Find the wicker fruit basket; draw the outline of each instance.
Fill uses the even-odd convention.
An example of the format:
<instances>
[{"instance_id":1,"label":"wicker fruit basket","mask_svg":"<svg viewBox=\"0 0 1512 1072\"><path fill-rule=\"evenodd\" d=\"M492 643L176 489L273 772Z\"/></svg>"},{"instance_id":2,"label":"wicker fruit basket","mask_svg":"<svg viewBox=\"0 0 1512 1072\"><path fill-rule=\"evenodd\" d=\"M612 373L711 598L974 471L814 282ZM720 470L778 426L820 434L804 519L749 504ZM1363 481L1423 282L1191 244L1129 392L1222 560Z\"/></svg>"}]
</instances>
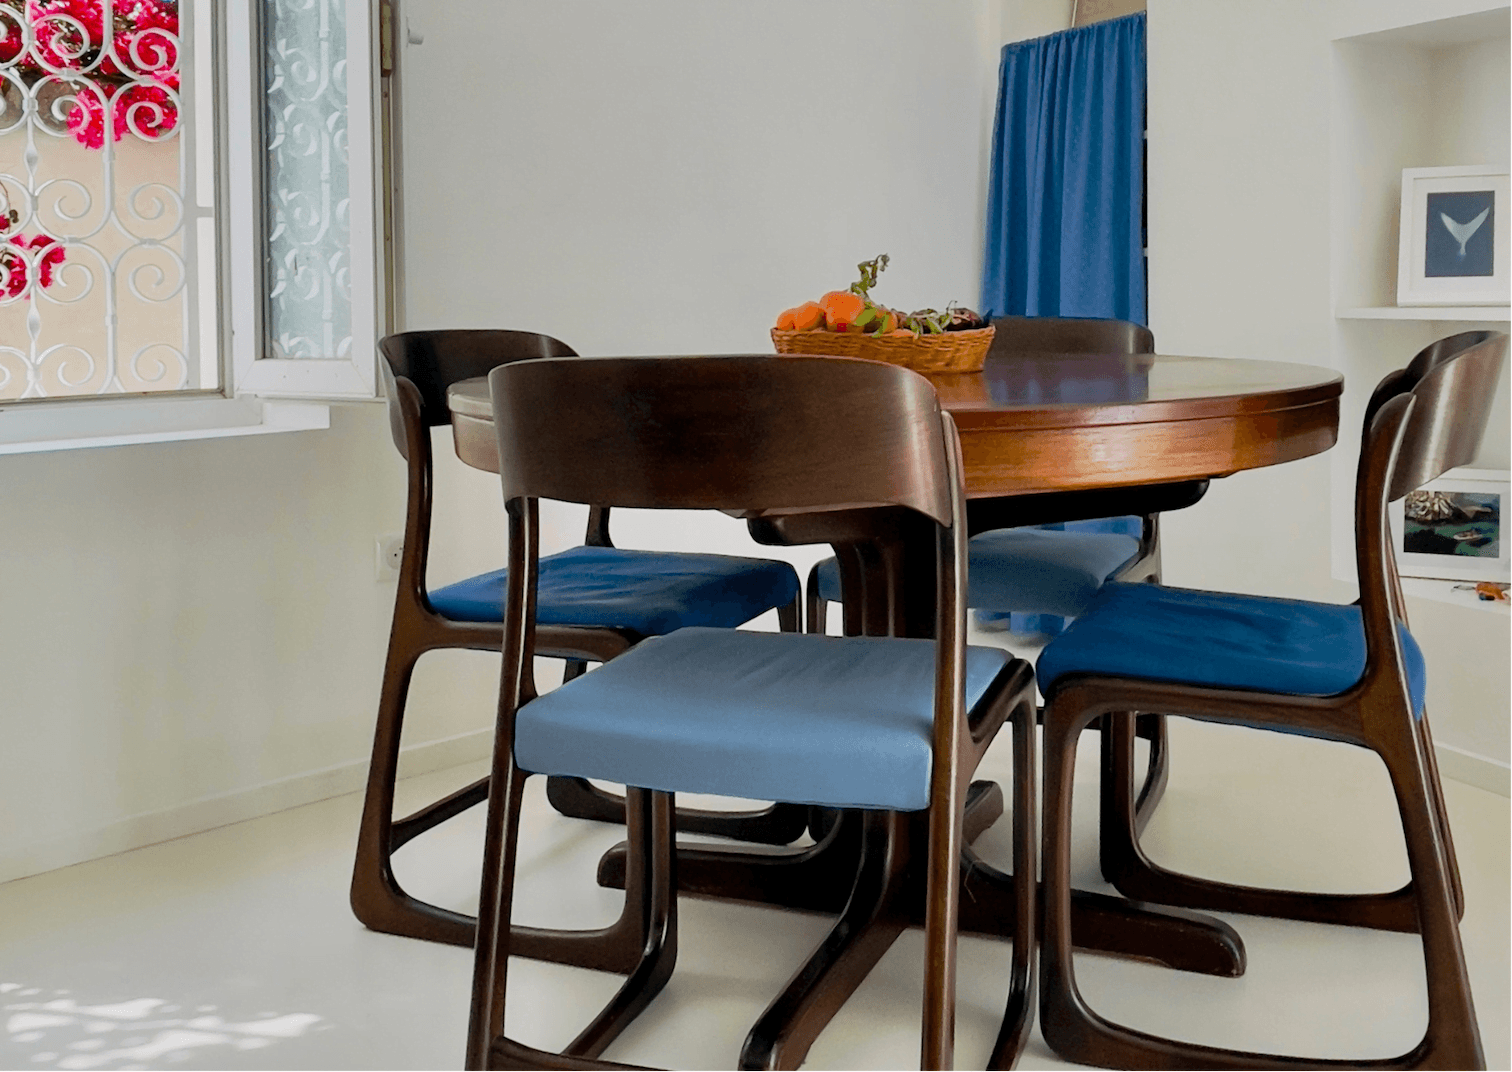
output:
<instances>
[{"instance_id":1,"label":"wicker fruit basket","mask_svg":"<svg viewBox=\"0 0 1512 1072\"><path fill-rule=\"evenodd\" d=\"M797 331L773 329L771 335L776 351L781 354L808 354L857 357L900 365L924 374L967 373L978 372L983 368L994 334L994 327L944 332L925 335L880 335L820 330Z\"/></svg>"}]
</instances>

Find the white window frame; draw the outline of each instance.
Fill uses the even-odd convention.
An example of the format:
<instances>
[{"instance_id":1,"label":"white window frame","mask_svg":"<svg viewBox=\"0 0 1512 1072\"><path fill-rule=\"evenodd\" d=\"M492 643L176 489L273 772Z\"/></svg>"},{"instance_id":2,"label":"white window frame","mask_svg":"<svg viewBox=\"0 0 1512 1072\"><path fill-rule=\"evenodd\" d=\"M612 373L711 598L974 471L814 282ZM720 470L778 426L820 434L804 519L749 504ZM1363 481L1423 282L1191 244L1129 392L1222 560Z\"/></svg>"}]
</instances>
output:
<instances>
[{"instance_id":1,"label":"white window frame","mask_svg":"<svg viewBox=\"0 0 1512 1072\"><path fill-rule=\"evenodd\" d=\"M265 284L263 276L261 130L263 101L257 0L188 0L195 4L195 48L202 51L209 40L219 52L218 121L214 128L220 239L219 330L191 343L202 351L213 338L222 381L221 390L127 397L95 397L0 403L0 455L329 428L329 401L364 401L377 399L376 344L385 303L380 259L381 159L377 103L380 89L378 4L372 0L347 0L349 133L352 258L352 345L348 359L279 359L262 357ZM205 12L219 12L221 25L205 27ZM191 361L205 360L201 351L191 355Z\"/></svg>"}]
</instances>

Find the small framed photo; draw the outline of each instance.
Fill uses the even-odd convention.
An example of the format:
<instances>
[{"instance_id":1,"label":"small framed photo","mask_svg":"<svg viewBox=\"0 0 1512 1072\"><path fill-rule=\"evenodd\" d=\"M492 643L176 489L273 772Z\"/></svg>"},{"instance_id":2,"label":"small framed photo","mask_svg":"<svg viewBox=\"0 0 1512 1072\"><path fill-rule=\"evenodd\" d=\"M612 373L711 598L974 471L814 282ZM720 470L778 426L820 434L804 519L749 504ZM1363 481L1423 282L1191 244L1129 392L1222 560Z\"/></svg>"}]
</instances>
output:
<instances>
[{"instance_id":1,"label":"small framed photo","mask_svg":"<svg viewBox=\"0 0 1512 1072\"><path fill-rule=\"evenodd\" d=\"M1480 581L1505 581L1509 579L1508 545L1501 535L1501 516L1509 494L1509 474L1502 470L1454 469L1391 505L1391 522L1399 572L1403 576Z\"/></svg>"},{"instance_id":2,"label":"small framed photo","mask_svg":"<svg viewBox=\"0 0 1512 1072\"><path fill-rule=\"evenodd\" d=\"M1509 242L1508 167L1462 166L1404 169L1402 181L1397 305L1402 306L1449 305L1507 305L1509 300L1508 248Z\"/></svg>"}]
</instances>

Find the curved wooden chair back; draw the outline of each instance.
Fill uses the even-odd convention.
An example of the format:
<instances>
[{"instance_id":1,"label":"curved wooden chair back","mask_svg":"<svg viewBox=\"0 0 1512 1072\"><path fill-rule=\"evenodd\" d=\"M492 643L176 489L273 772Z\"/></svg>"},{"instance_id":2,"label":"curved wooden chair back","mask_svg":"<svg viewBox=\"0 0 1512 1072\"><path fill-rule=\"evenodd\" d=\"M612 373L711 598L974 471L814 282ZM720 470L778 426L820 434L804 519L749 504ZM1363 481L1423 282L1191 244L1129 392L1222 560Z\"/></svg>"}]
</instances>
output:
<instances>
[{"instance_id":1,"label":"curved wooden chair back","mask_svg":"<svg viewBox=\"0 0 1512 1072\"><path fill-rule=\"evenodd\" d=\"M1068 918L1071 781L1075 737L1090 720L1110 710L1157 710L1310 734L1363 745L1378 753L1390 777L1408 851L1410 883L1388 894L1322 894L1260 889L1176 874L1145 860L1111 878L1126 896L1206 911L1231 911L1420 933L1430 1011L1423 1040L1407 1054L1365 1063L1398 1068L1485 1068L1458 926L1464 902L1426 714L1417 707L1404 650L1404 609L1388 515L1389 503L1447 470L1475 458L1509 344L1506 334L1475 332L1440 341L1382 380L1371 399L1358 465L1355 501L1356 553L1365 644L1365 669L1355 685L1332 695L1296 695L1090 674L1050 684L1052 714L1046 719L1045 876L1046 899L1041 1024L1051 1048L1076 1063L1113 1067L1336 1068L1344 1062L1231 1051L1155 1037L1103 1020L1075 998ZM1114 818L1126 846L1132 824L1127 807ZM1126 726L1121 747L1133 746Z\"/></svg>"},{"instance_id":2,"label":"curved wooden chair back","mask_svg":"<svg viewBox=\"0 0 1512 1072\"><path fill-rule=\"evenodd\" d=\"M1397 390L1383 398L1373 398L1374 412L1360 452L1355 505L1357 568L1367 645L1367 669L1361 684L1368 690L1390 681L1392 692L1403 692L1399 703L1388 704L1392 710L1409 710L1396 623L1405 621L1387 505L1457 466L1467 464L1478 453L1494 398L1494 389L1507 355L1508 335L1497 333L1466 333L1485 337L1457 347L1441 347L1424 360L1415 384L1406 386L1419 363L1417 358L1396 381Z\"/></svg>"},{"instance_id":3,"label":"curved wooden chair back","mask_svg":"<svg viewBox=\"0 0 1512 1072\"><path fill-rule=\"evenodd\" d=\"M995 330L991 353L1047 352L1056 353L1154 353L1154 336L1148 328L1128 321L1110 319L1006 316L991 321Z\"/></svg>"},{"instance_id":4,"label":"curved wooden chair back","mask_svg":"<svg viewBox=\"0 0 1512 1072\"><path fill-rule=\"evenodd\" d=\"M903 368L855 359L739 355L695 358L582 358L572 361L534 361L493 370L490 379L501 460L505 498L529 497L645 508L737 510L748 513L888 505L907 506L948 527L952 520L952 490L942 423L947 420L927 379Z\"/></svg>"},{"instance_id":5,"label":"curved wooden chair back","mask_svg":"<svg viewBox=\"0 0 1512 1072\"><path fill-rule=\"evenodd\" d=\"M1364 426L1367 430L1379 406L1395 396L1416 386L1426 374L1461 352L1494 338L1498 333L1487 330L1477 330L1461 333L1435 341L1416 354L1409 364L1384 376L1373 391L1365 410Z\"/></svg>"},{"instance_id":6,"label":"curved wooden chair back","mask_svg":"<svg viewBox=\"0 0 1512 1072\"><path fill-rule=\"evenodd\" d=\"M539 552L538 499L639 508L722 510L747 514L895 506L915 510L938 525L938 609L927 874L925 1015L922 1036L925 1067L948 1067L953 1042L954 958L963 793L984 739L978 741L964 711L965 631L965 524L959 440L927 379L898 366L840 357L735 355L707 357L545 359L502 366L489 373L501 482L510 520L502 686L486 847L469 1049L469 1067L485 1067L496 1045L517 1045L502 1036L516 821L522 775L513 763L514 714L534 697L535 576ZM653 995L637 970L630 984L569 1049L574 1054L596 1054ZM670 824L659 837L664 864L652 869L663 889L671 882ZM617 1067L546 1054L539 1067ZM1017 717L1032 730L1032 715Z\"/></svg>"},{"instance_id":7,"label":"curved wooden chair back","mask_svg":"<svg viewBox=\"0 0 1512 1072\"><path fill-rule=\"evenodd\" d=\"M1478 453L1496 396L1495 389L1506 356L1509 336L1499 333L1468 333L1487 337L1441 360L1427 362L1417 382L1410 388L1417 402L1404 433L1402 450L1393 474L1387 497L1393 501L1453 468L1471 463ZM1406 369L1411 376L1423 354Z\"/></svg>"},{"instance_id":8,"label":"curved wooden chair back","mask_svg":"<svg viewBox=\"0 0 1512 1072\"><path fill-rule=\"evenodd\" d=\"M409 379L420 392L422 422L428 427L448 424L450 417L446 394L449 387L462 380L484 376L500 364L536 358L578 356L570 346L548 335L524 331L496 329L445 329L398 333L380 340L379 349L394 376Z\"/></svg>"}]
</instances>

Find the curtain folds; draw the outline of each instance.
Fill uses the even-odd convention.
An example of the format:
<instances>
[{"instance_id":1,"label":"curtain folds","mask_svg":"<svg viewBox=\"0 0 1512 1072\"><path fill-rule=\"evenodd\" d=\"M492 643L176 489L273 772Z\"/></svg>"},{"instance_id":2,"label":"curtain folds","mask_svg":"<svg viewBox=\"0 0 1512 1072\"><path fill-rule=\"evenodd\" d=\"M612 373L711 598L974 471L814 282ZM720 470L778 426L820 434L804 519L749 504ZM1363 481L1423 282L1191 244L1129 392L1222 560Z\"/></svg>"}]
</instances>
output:
<instances>
[{"instance_id":1,"label":"curtain folds","mask_svg":"<svg viewBox=\"0 0 1512 1072\"><path fill-rule=\"evenodd\" d=\"M989 186L981 311L988 318L1007 315L1115 318L1145 324L1147 315L1143 216L1146 79L1145 14L1141 13L1003 47ZM1066 621L1054 615L977 612L983 624L995 622L1019 634L1058 634ZM1128 517L1039 526L1045 528L1141 534L1141 518Z\"/></svg>"},{"instance_id":2,"label":"curtain folds","mask_svg":"<svg viewBox=\"0 0 1512 1072\"><path fill-rule=\"evenodd\" d=\"M1145 14L1137 14L1003 47L992 153L981 310L985 316L1019 315L1115 318L1145 323L1146 303L1142 217L1146 81Z\"/></svg>"}]
</instances>

